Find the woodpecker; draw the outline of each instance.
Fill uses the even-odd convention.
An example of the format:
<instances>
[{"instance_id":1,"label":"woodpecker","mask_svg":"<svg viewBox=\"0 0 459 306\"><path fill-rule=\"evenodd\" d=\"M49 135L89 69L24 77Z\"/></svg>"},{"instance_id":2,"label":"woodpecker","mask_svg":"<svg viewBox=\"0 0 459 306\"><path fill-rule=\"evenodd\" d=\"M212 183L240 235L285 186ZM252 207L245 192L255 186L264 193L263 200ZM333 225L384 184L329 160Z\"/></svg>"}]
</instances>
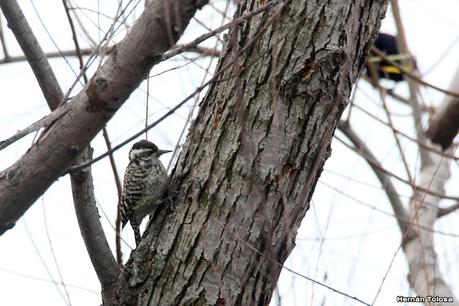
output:
<instances>
[{"instance_id":1,"label":"woodpecker","mask_svg":"<svg viewBox=\"0 0 459 306\"><path fill-rule=\"evenodd\" d=\"M130 162L126 169L123 182L123 188L119 207L121 219L122 229L129 220L134 233L137 246L141 239L139 227L144 217L154 212L163 196L168 186L168 176L165 168L159 159L162 154L172 152L168 150L161 150L153 143L146 140L141 140L133 145L129 153L129 158Z\"/></svg>"}]
</instances>

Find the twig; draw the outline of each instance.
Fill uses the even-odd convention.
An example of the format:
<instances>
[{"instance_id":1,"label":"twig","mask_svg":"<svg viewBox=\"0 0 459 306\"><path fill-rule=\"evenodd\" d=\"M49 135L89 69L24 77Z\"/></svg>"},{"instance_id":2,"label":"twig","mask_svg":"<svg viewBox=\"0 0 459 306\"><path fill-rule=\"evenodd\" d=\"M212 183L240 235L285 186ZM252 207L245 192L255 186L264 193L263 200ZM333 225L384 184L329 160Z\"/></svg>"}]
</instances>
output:
<instances>
[{"instance_id":1,"label":"twig","mask_svg":"<svg viewBox=\"0 0 459 306\"><path fill-rule=\"evenodd\" d=\"M354 145L358 150L362 152L361 156L366 160L379 180L394 211L395 215L398 215L397 221L400 229L402 233L406 232L407 225L399 220L408 220L408 214L403 206L401 201L393 184L387 173L381 170L382 166L377 160L371 151L361 139L347 122L339 121L338 127Z\"/></svg>"},{"instance_id":2,"label":"twig","mask_svg":"<svg viewBox=\"0 0 459 306\"><path fill-rule=\"evenodd\" d=\"M50 58L59 58L67 56L78 56L77 52L74 50L65 50L67 51L63 51L49 52L45 53L45 57L49 59ZM10 56L6 57L0 60L0 64L4 64L16 62L20 62L28 59L24 56ZM95 51L91 48L83 48L85 49L81 49L81 54L84 55L90 55ZM108 49L106 53L110 53L112 49Z\"/></svg>"},{"instance_id":3,"label":"twig","mask_svg":"<svg viewBox=\"0 0 459 306\"><path fill-rule=\"evenodd\" d=\"M456 98L459 98L459 93L444 89L428 82L422 79L406 69L402 66L400 65L396 62L390 59L380 50L374 47L372 49L373 53L374 52L379 56L380 56L386 61L392 65L397 68L405 75L416 82L421 84L432 88L445 94L452 96Z\"/></svg>"},{"instance_id":4,"label":"twig","mask_svg":"<svg viewBox=\"0 0 459 306\"><path fill-rule=\"evenodd\" d=\"M121 227L121 223L120 218L119 209L117 209L117 216L115 228L116 232L116 255L118 264L122 264L122 257L120 237ZM109 154L109 159L113 174L117 190L118 202L121 200L122 189L120 177L119 177L116 165L113 154ZM103 136L108 150L111 150L112 148L108 133L105 127L103 130Z\"/></svg>"},{"instance_id":5,"label":"twig","mask_svg":"<svg viewBox=\"0 0 459 306\"><path fill-rule=\"evenodd\" d=\"M121 272L111 252L104 232L99 220L95 200L92 174L90 168L89 169L71 173L71 179L75 209L82 236L92 263L101 284L103 290L110 290ZM62 0L71 31L79 61L80 67L84 81L87 83L88 79L84 70L84 64L76 33L66 0ZM109 157L119 196L121 193L121 187L117 171L115 162L111 154ZM81 161L88 161L91 157L91 149L89 145L79 159ZM105 127L103 127L103 134L107 149L111 148L109 137Z\"/></svg>"},{"instance_id":6,"label":"twig","mask_svg":"<svg viewBox=\"0 0 459 306\"><path fill-rule=\"evenodd\" d=\"M38 130L44 127L50 126L52 124L62 116L69 110L65 108L60 108L55 111L37 121L26 128L17 132L12 136L7 139L0 142L0 151L28 134Z\"/></svg>"},{"instance_id":7,"label":"twig","mask_svg":"<svg viewBox=\"0 0 459 306\"><path fill-rule=\"evenodd\" d=\"M349 199L353 202L366 207L377 212L392 218L398 219L399 218L396 214L388 212L376 206L370 204L363 201L357 197L348 193L347 193L333 185L325 182L323 180L319 180L318 184L319 183ZM427 226L420 224L416 224L416 228L424 231L434 233L440 235L457 238L459 238L459 233L450 232L446 232ZM407 219L400 219L398 220L408 226L413 223L413 219L409 218Z\"/></svg>"},{"instance_id":8,"label":"twig","mask_svg":"<svg viewBox=\"0 0 459 306\"><path fill-rule=\"evenodd\" d=\"M211 31L205 34L204 34L190 42L182 45L178 45L174 48L168 52L166 52L161 58L161 62L175 56L187 50L191 50L195 49L198 44L219 33L244 22L248 19L267 10L272 7L279 3L283 2L285 0L272 0L254 10L249 13L245 14L238 18L234 19L230 22Z\"/></svg>"},{"instance_id":9,"label":"twig","mask_svg":"<svg viewBox=\"0 0 459 306\"><path fill-rule=\"evenodd\" d=\"M55 254L53 246L51 237L49 231L47 219L46 209L43 201L42 200L43 215L45 230L47 237L48 243L56 268L57 271L60 279L60 283L62 284L67 300L67 304L71 306L72 305L69 293L67 289L67 287L64 281L63 275L61 271L60 266L58 262L56 254Z\"/></svg>"},{"instance_id":10,"label":"twig","mask_svg":"<svg viewBox=\"0 0 459 306\"><path fill-rule=\"evenodd\" d=\"M440 218L449 214L459 209L459 202L449 207L445 208L438 208L437 215L437 216L435 217Z\"/></svg>"},{"instance_id":11,"label":"twig","mask_svg":"<svg viewBox=\"0 0 459 306\"><path fill-rule=\"evenodd\" d=\"M369 68L371 72L373 82L378 90L380 99L385 113L388 121L388 125L391 130L393 136L397 146L399 153L401 159L403 164L409 181L414 183L404 152L394 126L390 112L387 105L385 97L383 88L379 85L378 74L375 67L374 63L369 63Z\"/></svg>"},{"instance_id":12,"label":"twig","mask_svg":"<svg viewBox=\"0 0 459 306\"><path fill-rule=\"evenodd\" d=\"M55 280L53 275L49 267L40 251L30 230L29 229L28 224L27 226L26 218L23 218L22 221L27 235L34 250L40 261L47 273L49 278L49 281L55 285L55 288L63 300L65 302L66 302L66 298L61 290L61 288L57 285L59 282Z\"/></svg>"},{"instance_id":13,"label":"twig","mask_svg":"<svg viewBox=\"0 0 459 306\"><path fill-rule=\"evenodd\" d=\"M433 192L422 187L417 185L414 186L415 188L417 191L421 191L431 195L439 197L443 199L447 199L452 200L459 201L459 197L444 195L446 194L441 194L434 192ZM410 186L414 185L412 184L406 180L399 176L384 168L385 167L380 167L379 169L385 173L401 182L402 182ZM362 155L362 152L359 152L359 150L355 148L348 144L338 136L334 134L334 138L336 139L341 143L350 149L356 152L357 154ZM366 158L367 161L377 167L379 167L379 165L370 159Z\"/></svg>"},{"instance_id":14,"label":"twig","mask_svg":"<svg viewBox=\"0 0 459 306\"><path fill-rule=\"evenodd\" d=\"M14 34L30 65L35 75L41 89L51 109L57 108L61 101L63 94L61 89L45 55L33 33L25 17L16 1L17 0L12 0L8 1L0 1L0 6L11 30Z\"/></svg>"},{"instance_id":15,"label":"twig","mask_svg":"<svg viewBox=\"0 0 459 306\"><path fill-rule=\"evenodd\" d=\"M441 155L445 157L456 161L459 160L459 157L451 154L446 153L448 152L443 152L431 147L408 135L394 127L394 131L398 134L411 141L415 143L425 150L429 151L436 154ZM354 104L354 107L367 115L377 121L389 127L388 123L384 121L357 104Z\"/></svg>"}]
</instances>

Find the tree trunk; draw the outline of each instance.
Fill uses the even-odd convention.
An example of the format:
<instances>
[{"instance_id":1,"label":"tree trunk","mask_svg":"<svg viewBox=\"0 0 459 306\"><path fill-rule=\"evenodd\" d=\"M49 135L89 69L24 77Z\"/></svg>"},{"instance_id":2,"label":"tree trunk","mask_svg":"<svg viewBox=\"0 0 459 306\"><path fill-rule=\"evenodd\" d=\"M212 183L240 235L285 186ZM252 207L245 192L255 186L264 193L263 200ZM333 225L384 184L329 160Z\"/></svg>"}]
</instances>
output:
<instances>
[{"instance_id":1,"label":"tree trunk","mask_svg":"<svg viewBox=\"0 0 459 306\"><path fill-rule=\"evenodd\" d=\"M283 263L293 248L297 230L308 208L308 204L324 163L330 153L330 142L341 113L346 106L350 91L366 58L369 47L386 9L386 1L309 1L293 0L284 2L230 30L226 40L225 49L217 68L218 80L211 85L189 134L172 177L170 193L174 202L175 210L164 207L149 225L142 241L126 265L124 282L120 282L119 303L125 305L268 305ZM236 16L252 10L266 1L248 0L240 3Z\"/></svg>"}]
</instances>

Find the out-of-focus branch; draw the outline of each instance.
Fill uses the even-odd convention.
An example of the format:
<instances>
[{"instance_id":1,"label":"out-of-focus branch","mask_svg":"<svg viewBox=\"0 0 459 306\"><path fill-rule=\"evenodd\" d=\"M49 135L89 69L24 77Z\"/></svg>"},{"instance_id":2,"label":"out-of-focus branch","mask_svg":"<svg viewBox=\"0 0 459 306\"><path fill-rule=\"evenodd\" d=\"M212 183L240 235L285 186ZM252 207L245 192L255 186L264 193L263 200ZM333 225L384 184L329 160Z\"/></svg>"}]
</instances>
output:
<instances>
[{"instance_id":1,"label":"out-of-focus branch","mask_svg":"<svg viewBox=\"0 0 459 306\"><path fill-rule=\"evenodd\" d=\"M408 220L408 215L401 202L396 189L392 182L390 178L385 172L381 170L382 166L377 160L371 151L356 133L348 123L340 121L338 125L339 130L345 134L348 139L352 142L357 149L363 153L362 156L366 161L367 159L369 165L377 177L383 187L386 194L397 217L397 221L402 234L406 232L407 228L406 222L402 222L402 220Z\"/></svg>"},{"instance_id":2,"label":"out-of-focus branch","mask_svg":"<svg viewBox=\"0 0 459 306\"><path fill-rule=\"evenodd\" d=\"M44 54L46 58L58 58L72 56L78 56L77 52L74 50L66 50L64 51L48 52ZM9 56L2 59L0 59L0 64L4 64L16 62L19 62L27 60L26 56ZM89 48L83 48L85 49L81 49L81 54L84 55L91 55L94 51L93 49ZM110 50L107 50L108 54Z\"/></svg>"},{"instance_id":3,"label":"out-of-focus branch","mask_svg":"<svg viewBox=\"0 0 459 306\"><path fill-rule=\"evenodd\" d=\"M379 164L375 162L370 158L366 158L367 162L372 164L378 168L389 176L416 189L417 191L432 195L438 197L442 199L447 199L457 201L459 201L459 197L446 195L446 194L433 191L418 184L418 185L413 186L413 184L405 179L386 169ZM359 150L355 148L351 145L346 142L336 135L334 135L334 138L347 147L352 150L357 152L358 154L363 155L363 151L359 152ZM428 202L425 202L424 205L432 205Z\"/></svg>"},{"instance_id":4,"label":"out-of-focus branch","mask_svg":"<svg viewBox=\"0 0 459 306\"><path fill-rule=\"evenodd\" d=\"M425 143L421 142L398 129L394 127L393 129L398 135L402 136L406 139L415 143L423 149L429 152L436 154L441 155L445 158L451 159L455 161L459 161L459 157L454 155L454 154L437 150L431 146L429 146ZM389 126L388 123L379 118L375 115L370 112L357 104L353 104L355 105L353 107L359 110L373 119L386 126Z\"/></svg>"},{"instance_id":5,"label":"out-of-focus branch","mask_svg":"<svg viewBox=\"0 0 459 306\"><path fill-rule=\"evenodd\" d=\"M420 226L433 228L438 212L438 204L441 198L432 194L432 192L438 194L444 193L444 187L450 176L449 160L440 155L430 153L420 148L421 161L418 185L428 192L418 190L414 193L410 207L410 217L413 221L407 231L415 233L414 239L403 239L402 244L407 259L409 270L408 280L411 287L421 296L435 295L452 297L454 301L451 305L459 305L450 288L444 279L439 268L434 243L434 237L432 233L420 230ZM413 111L413 118L418 141L426 144L439 151L441 146L433 144L427 137L422 127L422 112L418 97L418 81L411 77L406 79L410 93L410 99ZM398 32L397 38L400 52L410 54L408 49L399 7L398 0L391 0L392 9ZM459 97L457 93L447 92L452 96ZM448 304L440 302L435 304L439 306ZM427 201L428 205L424 205Z\"/></svg>"},{"instance_id":6,"label":"out-of-focus branch","mask_svg":"<svg viewBox=\"0 0 459 306\"><path fill-rule=\"evenodd\" d=\"M57 108L61 101L63 94L59 86L56 78L47 60L45 55L33 33L26 19L19 6L15 0L6 0L4 1L0 1L0 6L5 17L8 23L8 27L12 30L34 73L41 89L51 109Z\"/></svg>"},{"instance_id":7,"label":"out-of-focus branch","mask_svg":"<svg viewBox=\"0 0 459 306\"><path fill-rule=\"evenodd\" d=\"M91 261L101 284L102 290L109 290L117 280L121 272L120 268L113 256L99 220L99 215L94 196L94 189L91 168L89 167L72 173L71 178L72 186L72 190L76 214L82 236ZM89 146L79 159L84 160L88 160L91 156Z\"/></svg>"},{"instance_id":8,"label":"out-of-focus branch","mask_svg":"<svg viewBox=\"0 0 459 306\"><path fill-rule=\"evenodd\" d=\"M62 108L61 108L54 112L53 112L37 121L26 128L17 132L12 136L7 139L0 142L0 150L1 150L27 135L42 128L50 125L64 115L67 110Z\"/></svg>"},{"instance_id":9,"label":"out-of-focus branch","mask_svg":"<svg viewBox=\"0 0 459 306\"><path fill-rule=\"evenodd\" d=\"M427 227L434 228L434 224L438 216L438 205L441 199L438 197L428 193L418 191L413 197L410 207L410 213L412 221L409 231L416 233L415 239L406 242L404 249L409 266L409 272L408 281L417 294L424 296L435 294L439 296L444 296L453 297L454 303L439 303L435 305L459 305L450 287L443 277L438 265L438 261L435 249L433 233L421 230L422 227ZM449 160L433 154L429 153L429 157L432 162L426 165L422 165L419 174L419 185L436 193L443 193L445 185L450 176L450 164ZM427 140L427 143L435 147L429 140ZM424 205L427 201L431 205Z\"/></svg>"},{"instance_id":10,"label":"out-of-focus branch","mask_svg":"<svg viewBox=\"0 0 459 306\"><path fill-rule=\"evenodd\" d=\"M374 84L378 90L382 106L386 114L386 117L388 121L388 125L392 132L393 137L396 143L399 153L401 159L405 169L406 174L408 178L408 181L414 184L407 160L400 141L396 132L395 126L394 126L390 112L387 105L386 100L384 89L379 85L379 81L377 78L377 72L373 63L369 63L369 67L372 76L372 80Z\"/></svg>"}]
</instances>

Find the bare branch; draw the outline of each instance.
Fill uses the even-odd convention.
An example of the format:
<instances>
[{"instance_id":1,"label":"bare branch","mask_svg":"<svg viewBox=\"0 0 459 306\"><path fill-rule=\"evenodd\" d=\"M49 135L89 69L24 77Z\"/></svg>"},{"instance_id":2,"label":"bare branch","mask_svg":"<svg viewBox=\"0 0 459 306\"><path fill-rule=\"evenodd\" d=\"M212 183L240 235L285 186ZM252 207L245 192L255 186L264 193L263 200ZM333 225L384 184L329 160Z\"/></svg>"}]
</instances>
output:
<instances>
[{"instance_id":1,"label":"bare branch","mask_svg":"<svg viewBox=\"0 0 459 306\"><path fill-rule=\"evenodd\" d=\"M401 202L396 189L387 173L381 170L382 166L377 160L371 151L355 132L349 124L344 122L340 121L338 127L354 145L359 151L362 151L363 158L367 161L369 166L370 166L382 185L396 216L397 216L397 221L402 234L406 232L407 228L407 223L401 220L409 220L408 215Z\"/></svg>"},{"instance_id":2,"label":"bare branch","mask_svg":"<svg viewBox=\"0 0 459 306\"><path fill-rule=\"evenodd\" d=\"M100 222L95 200L93 196L94 192L93 182L91 172L91 168L86 168L77 172L73 172L71 177L73 198L74 198L75 209L81 233L87 249L90 258L100 282L103 290L111 287L116 281L121 271L111 252ZM81 159L86 160L90 158L89 148L82 155Z\"/></svg>"},{"instance_id":3,"label":"bare branch","mask_svg":"<svg viewBox=\"0 0 459 306\"><path fill-rule=\"evenodd\" d=\"M381 103L387 119L389 128L390 128L398 149L400 157L404 166L409 182L414 182L407 162L406 157L395 129L392 119L385 97L384 90L379 84L379 80L377 79L378 75L375 67L373 63L369 63L369 67L372 76L372 80L374 84L378 90Z\"/></svg>"},{"instance_id":4,"label":"bare branch","mask_svg":"<svg viewBox=\"0 0 459 306\"><path fill-rule=\"evenodd\" d=\"M118 200L119 202L121 199L122 189L121 180L118 173L113 153L109 154L109 159L117 190ZM118 264L122 264L121 242L120 240L121 224L119 215L120 213L118 208L116 223L116 257ZM112 147L106 127L103 130L103 135L108 151L112 151ZM90 158L84 160L85 162L91 160Z\"/></svg>"},{"instance_id":5,"label":"bare branch","mask_svg":"<svg viewBox=\"0 0 459 306\"><path fill-rule=\"evenodd\" d=\"M437 150L431 146L429 146L426 144L412 137L398 129L394 127L393 129L397 134L402 136L406 139L411 141L421 147L423 150L443 156L445 158L451 159L457 161L459 160L459 157L454 155L447 152ZM384 125L389 127L389 124L367 110L357 104L355 104L352 106L361 111L368 116Z\"/></svg>"},{"instance_id":6,"label":"bare branch","mask_svg":"<svg viewBox=\"0 0 459 306\"><path fill-rule=\"evenodd\" d=\"M50 58L58 58L70 56L78 56L77 52L74 50L65 50L67 51L63 51L49 52L45 53L45 57L49 59ZM20 62L28 59L24 56L9 56L0 60L0 64L4 64L16 62ZM90 48L84 48L86 49L81 49L81 54L84 55L89 55L93 54L94 50ZM109 50L108 49L106 53L110 53L110 48Z\"/></svg>"},{"instance_id":7,"label":"bare branch","mask_svg":"<svg viewBox=\"0 0 459 306\"><path fill-rule=\"evenodd\" d=\"M372 164L388 175L403 183L415 188L417 192L423 192L430 195L438 197L442 199L447 199L452 200L459 201L459 197L454 196L450 196L443 193L439 193L425 188L419 185L417 185L413 186L413 184L405 179L386 169L375 162L371 159L370 158L366 158L367 162ZM353 147L336 135L334 135L335 140L336 139L341 143L350 149L357 152L358 154L362 155L364 154L357 149ZM428 203L430 202L424 202L423 204L429 206L427 205L432 205Z\"/></svg>"},{"instance_id":8,"label":"bare branch","mask_svg":"<svg viewBox=\"0 0 459 306\"><path fill-rule=\"evenodd\" d=\"M41 89L51 109L57 108L61 101L63 94L59 86L56 78L47 60L43 51L40 46L19 6L15 0L8 0L6 1L0 1L0 6L5 17L8 23L8 27L12 30L28 61L35 75Z\"/></svg>"},{"instance_id":9,"label":"bare branch","mask_svg":"<svg viewBox=\"0 0 459 306\"><path fill-rule=\"evenodd\" d=\"M67 109L60 108L55 111L37 121L26 128L17 132L12 136L7 139L0 142L0 150L1 150L27 135L42 128L50 125L66 113Z\"/></svg>"},{"instance_id":10,"label":"bare branch","mask_svg":"<svg viewBox=\"0 0 459 306\"><path fill-rule=\"evenodd\" d=\"M244 22L248 19L267 10L277 4L283 1L281 0L272 0L263 5L258 8L251 11L250 12L232 20L232 21L205 34L199 37L188 43L176 46L171 50L164 54L161 58L162 61L168 59L188 50L195 50L199 43L200 43L215 35Z\"/></svg>"}]
</instances>

